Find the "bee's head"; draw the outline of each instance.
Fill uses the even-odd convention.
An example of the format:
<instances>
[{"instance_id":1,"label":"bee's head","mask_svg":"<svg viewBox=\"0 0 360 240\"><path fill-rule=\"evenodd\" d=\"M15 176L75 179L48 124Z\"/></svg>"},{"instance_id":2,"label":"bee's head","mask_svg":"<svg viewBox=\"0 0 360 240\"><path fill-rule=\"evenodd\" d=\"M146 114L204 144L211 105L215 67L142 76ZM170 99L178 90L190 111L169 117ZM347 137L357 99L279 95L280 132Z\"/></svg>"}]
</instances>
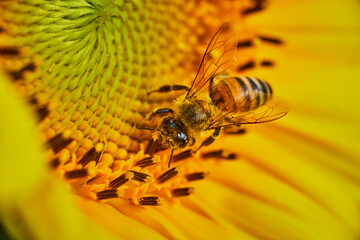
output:
<instances>
[{"instance_id":1,"label":"bee's head","mask_svg":"<svg viewBox=\"0 0 360 240\"><path fill-rule=\"evenodd\" d=\"M188 136L188 131L186 127L182 122L181 120L178 120L173 117L168 117L163 119L160 125L161 134L165 141L173 148L184 148L188 146L193 142L191 137Z\"/></svg>"}]
</instances>

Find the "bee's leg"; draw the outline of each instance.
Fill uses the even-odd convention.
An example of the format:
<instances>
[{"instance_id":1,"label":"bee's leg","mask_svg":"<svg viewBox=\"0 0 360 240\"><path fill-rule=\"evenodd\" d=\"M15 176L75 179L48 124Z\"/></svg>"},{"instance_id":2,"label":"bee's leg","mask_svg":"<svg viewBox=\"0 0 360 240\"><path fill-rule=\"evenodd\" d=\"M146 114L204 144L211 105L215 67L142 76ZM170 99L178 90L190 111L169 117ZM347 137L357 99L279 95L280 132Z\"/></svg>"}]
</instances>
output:
<instances>
[{"instance_id":1,"label":"bee's leg","mask_svg":"<svg viewBox=\"0 0 360 240\"><path fill-rule=\"evenodd\" d=\"M219 136L221 131L221 127L216 127L218 128L215 128L213 135L207 138L202 142L200 146L196 151L197 151L204 146L207 146L213 143L218 136Z\"/></svg>"},{"instance_id":2,"label":"bee's leg","mask_svg":"<svg viewBox=\"0 0 360 240\"><path fill-rule=\"evenodd\" d=\"M189 90L189 87L182 85L165 85L163 86L158 89L150 91L147 93L150 94L156 92L162 93L166 93L171 91L188 90Z\"/></svg>"},{"instance_id":3,"label":"bee's leg","mask_svg":"<svg viewBox=\"0 0 360 240\"><path fill-rule=\"evenodd\" d=\"M170 168L173 157L174 149L173 147L171 153L170 158L168 164L168 168Z\"/></svg>"},{"instance_id":4,"label":"bee's leg","mask_svg":"<svg viewBox=\"0 0 360 240\"><path fill-rule=\"evenodd\" d=\"M148 120L151 120L154 116L158 116L162 117L169 114L173 114L174 112L175 111L169 108L158 108L156 109L152 112L148 118Z\"/></svg>"}]
</instances>

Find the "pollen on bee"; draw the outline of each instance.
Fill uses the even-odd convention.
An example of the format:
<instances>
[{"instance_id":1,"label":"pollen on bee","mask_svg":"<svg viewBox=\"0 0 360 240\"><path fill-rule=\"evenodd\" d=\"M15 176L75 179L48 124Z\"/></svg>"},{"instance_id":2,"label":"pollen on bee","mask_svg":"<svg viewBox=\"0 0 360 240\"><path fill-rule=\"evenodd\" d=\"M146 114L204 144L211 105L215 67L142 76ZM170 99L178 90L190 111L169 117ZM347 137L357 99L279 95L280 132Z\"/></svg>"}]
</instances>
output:
<instances>
[{"instance_id":1,"label":"pollen on bee","mask_svg":"<svg viewBox=\"0 0 360 240\"><path fill-rule=\"evenodd\" d=\"M157 180L160 184L165 182L169 180L175 176L182 171L182 168L179 166L175 167L174 167L168 170L159 176Z\"/></svg>"},{"instance_id":2,"label":"pollen on bee","mask_svg":"<svg viewBox=\"0 0 360 240\"><path fill-rule=\"evenodd\" d=\"M174 189L172 190L172 194L174 197L178 197L187 196L193 193L194 192L194 188L192 187L188 187L184 188L180 188Z\"/></svg>"}]
</instances>

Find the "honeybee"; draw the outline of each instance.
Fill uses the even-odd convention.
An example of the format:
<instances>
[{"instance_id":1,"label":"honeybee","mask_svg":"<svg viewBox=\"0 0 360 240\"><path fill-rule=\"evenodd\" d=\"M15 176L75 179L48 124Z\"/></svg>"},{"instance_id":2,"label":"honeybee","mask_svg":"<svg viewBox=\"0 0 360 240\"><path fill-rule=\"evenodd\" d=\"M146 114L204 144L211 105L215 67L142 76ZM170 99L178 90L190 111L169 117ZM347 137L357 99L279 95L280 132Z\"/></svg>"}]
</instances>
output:
<instances>
[{"instance_id":1,"label":"honeybee","mask_svg":"<svg viewBox=\"0 0 360 240\"><path fill-rule=\"evenodd\" d=\"M163 86L149 93L157 92L164 93L171 91L185 90L187 92L175 100L172 108L156 108L148 117L149 121L156 117L161 117L157 128L143 127L137 127L140 129L155 130L153 137L157 139L168 148L172 149L168 165L170 166L174 150L192 147L197 144L196 151L202 147L210 145L220 134L222 128L232 126L239 126L243 124L251 124L268 122L281 118L287 114L287 106L273 97L273 92L271 86L266 82L253 77L239 76L233 76L228 73L229 68L236 64L236 48L237 41L235 29L231 24L225 24L215 33L206 49L196 76L190 87L179 85L169 85ZM201 139L204 140L200 143L196 142Z\"/></svg>"}]
</instances>

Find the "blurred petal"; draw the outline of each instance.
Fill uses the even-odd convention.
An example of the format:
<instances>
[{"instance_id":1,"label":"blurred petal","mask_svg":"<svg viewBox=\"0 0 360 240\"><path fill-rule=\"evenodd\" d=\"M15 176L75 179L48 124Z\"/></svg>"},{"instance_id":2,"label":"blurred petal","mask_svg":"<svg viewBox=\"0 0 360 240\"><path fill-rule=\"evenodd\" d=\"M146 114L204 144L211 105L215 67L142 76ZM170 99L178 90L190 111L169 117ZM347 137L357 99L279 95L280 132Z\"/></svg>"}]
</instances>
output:
<instances>
[{"instance_id":1,"label":"blurred petal","mask_svg":"<svg viewBox=\"0 0 360 240\"><path fill-rule=\"evenodd\" d=\"M0 79L0 103L2 116L0 120L0 179L2 183L0 186L0 215L3 223L15 238L20 239L80 239L85 237L89 239L93 239L106 238L110 239L111 235L93 222L89 221L75 205L73 199L59 182L53 178L45 167L44 162L44 155L41 147L40 142L35 130L35 118L17 97L8 79L1 72Z\"/></svg>"}]
</instances>

